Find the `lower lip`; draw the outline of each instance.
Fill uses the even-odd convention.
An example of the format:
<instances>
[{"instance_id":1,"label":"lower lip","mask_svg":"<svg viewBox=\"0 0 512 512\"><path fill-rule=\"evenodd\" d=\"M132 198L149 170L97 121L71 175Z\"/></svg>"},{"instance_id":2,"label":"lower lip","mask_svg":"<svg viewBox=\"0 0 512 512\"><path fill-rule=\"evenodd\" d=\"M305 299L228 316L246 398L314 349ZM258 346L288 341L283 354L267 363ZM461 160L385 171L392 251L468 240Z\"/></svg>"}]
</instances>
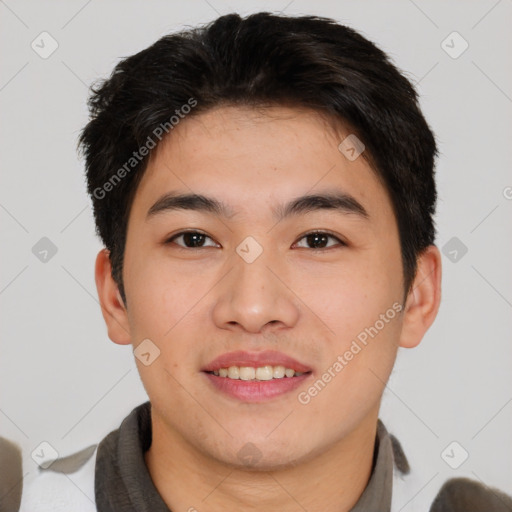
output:
<instances>
[{"instance_id":1,"label":"lower lip","mask_svg":"<svg viewBox=\"0 0 512 512\"><path fill-rule=\"evenodd\" d=\"M252 402L254 403L267 401L290 392L299 387L312 373L308 373L295 377L286 377L264 381L251 380L247 381L231 379L227 377L221 377L210 373L204 372L212 384L220 391L230 396L245 402Z\"/></svg>"}]
</instances>

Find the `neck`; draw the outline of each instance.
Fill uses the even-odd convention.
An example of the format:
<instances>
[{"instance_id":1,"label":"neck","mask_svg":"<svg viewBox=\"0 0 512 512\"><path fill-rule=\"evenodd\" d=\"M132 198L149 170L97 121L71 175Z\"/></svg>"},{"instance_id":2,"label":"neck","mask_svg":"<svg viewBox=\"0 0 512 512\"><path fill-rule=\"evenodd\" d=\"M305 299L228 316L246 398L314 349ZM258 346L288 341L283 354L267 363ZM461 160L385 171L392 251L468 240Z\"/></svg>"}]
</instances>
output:
<instances>
[{"instance_id":1,"label":"neck","mask_svg":"<svg viewBox=\"0 0 512 512\"><path fill-rule=\"evenodd\" d=\"M153 442L145 455L146 465L157 490L170 510L217 512L228 510L248 510L256 512L271 510L290 512L300 510L331 512L348 512L353 508L366 487L372 471L378 412L374 411L355 430L320 453L297 465L273 471L250 471L233 468L198 451L176 432L171 430L152 414Z\"/></svg>"}]
</instances>

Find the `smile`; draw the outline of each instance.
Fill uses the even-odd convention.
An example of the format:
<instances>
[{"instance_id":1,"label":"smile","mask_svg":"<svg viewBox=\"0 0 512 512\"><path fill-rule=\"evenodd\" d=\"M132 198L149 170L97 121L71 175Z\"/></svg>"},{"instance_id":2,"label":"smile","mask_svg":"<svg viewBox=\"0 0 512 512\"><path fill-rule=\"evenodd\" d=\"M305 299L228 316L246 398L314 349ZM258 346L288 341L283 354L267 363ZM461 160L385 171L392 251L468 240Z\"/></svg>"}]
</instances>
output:
<instances>
[{"instance_id":1,"label":"smile","mask_svg":"<svg viewBox=\"0 0 512 512\"><path fill-rule=\"evenodd\" d=\"M228 368L221 368L212 372L214 375L230 379L247 381L251 380L266 381L274 379L289 378L302 375L307 372L298 372L293 369L279 365L275 366L267 365L255 368L247 366L231 366Z\"/></svg>"}]
</instances>

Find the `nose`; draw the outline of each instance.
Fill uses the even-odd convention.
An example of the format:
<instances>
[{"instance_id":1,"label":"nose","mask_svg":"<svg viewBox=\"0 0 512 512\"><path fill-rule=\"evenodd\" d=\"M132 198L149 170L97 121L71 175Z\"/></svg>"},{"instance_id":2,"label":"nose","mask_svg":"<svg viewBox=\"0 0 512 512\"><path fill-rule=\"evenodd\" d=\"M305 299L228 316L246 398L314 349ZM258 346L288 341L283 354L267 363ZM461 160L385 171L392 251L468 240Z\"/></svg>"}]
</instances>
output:
<instances>
[{"instance_id":1,"label":"nose","mask_svg":"<svg viewBox=\"0 0 512 512\"><path fill-rule=\"evenodd\" d=\"M253 333L271 329L276 330L285 327L293 327L298 321L300 310L299 306L300 302L287 284L285 265L267 257L264 251L256 260L250 263L235 254L233 258L234 267L219 284L216 288L217 296L213 312L214 323L220 328L227 329L238 329Z\"/></svg>"}]
</instances>

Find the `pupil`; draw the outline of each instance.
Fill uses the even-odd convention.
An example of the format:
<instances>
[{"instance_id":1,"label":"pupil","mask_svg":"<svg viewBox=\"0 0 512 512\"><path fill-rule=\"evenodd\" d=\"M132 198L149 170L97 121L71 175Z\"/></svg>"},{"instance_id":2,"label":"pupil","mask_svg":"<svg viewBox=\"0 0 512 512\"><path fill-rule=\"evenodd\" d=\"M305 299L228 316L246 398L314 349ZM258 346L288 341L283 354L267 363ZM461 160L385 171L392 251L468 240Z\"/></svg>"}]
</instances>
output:
<instances>
[{"instance_id":1,"label":"pupil","mask_svg":"<svg viewBox=\"0 0 512 512\"><path fill-rule=\"evenodd\" d=\"M308 235L308 243L310 243L312 245L316 245L315 241L314 240L318 241L319 238L322 238L324 242L326 242L327 236L328 235L317 233L315 234ZM323 248L325 245L325 243L322 243L321 244Z\"/></svg>"},{"instance_id":2,"label":"pupil","mask_svg":"<svg viewBox=\"0 0 512 512\"><path fill-rule=\"evenodd\" d=\"M184 236L184 240L186 245L188 246L190 241L190 243L195 247L200 246L202 246L202 244L197 244L198 240L196 239L199 237L203 237L205 236L199 233L186 233L182 236ZM190 240L193 239L192 241ZM203 242L204 244L204 239Z\"/></svg>"}]
</instances>

